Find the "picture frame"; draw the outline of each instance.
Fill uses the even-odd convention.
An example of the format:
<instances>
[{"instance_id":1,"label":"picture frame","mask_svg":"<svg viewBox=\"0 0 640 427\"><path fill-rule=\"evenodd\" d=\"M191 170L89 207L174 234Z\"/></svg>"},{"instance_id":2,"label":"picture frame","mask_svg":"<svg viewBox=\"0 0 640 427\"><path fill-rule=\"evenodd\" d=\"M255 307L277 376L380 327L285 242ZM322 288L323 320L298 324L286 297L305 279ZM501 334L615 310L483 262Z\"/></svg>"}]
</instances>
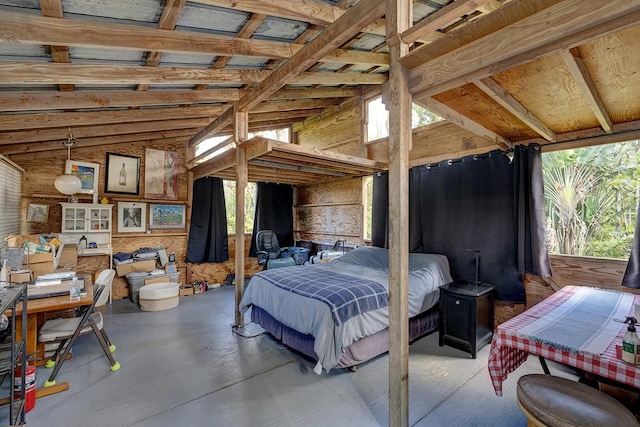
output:
<instances>
[{"instance_id":1,"label":"picture frame","mask_svg":"<svg viewBox=\"0 0 640 427\"><path fill-rule=\"evenodd\" d=\"M177 152L159 150L147 148L145 152L145 180L144 197L150 199L178 200L178 161L179 157Z\"/></svg>"},{"instance_id":2,"label":"picture frame","mask_svg":"<svg viewBox=\"0 0 640 427\"><path fill-rule=\"evenodd\" d=\"M39 223L43 223L47 222L48 218L49 210L49 205L45 204L41 204L29 203L26 217L26 221L29 222Z\"/></svg>"},{"instance_id":3,"label":"picture frame","mask_svg":"<svg viewBox=\"0 0 640 427\"><path fill-rule=\"evenodd\" d=\"M66 169L65 173L77 176L82 181L82 188L77 192L84 194L97 194L98 192L99 175L100 165L95 163L82 162L71 160L66 160Z\"/></svg>"},{"instance_id":4,"label":"picture frame","mask_svg":"<svg viewBox=\"0 0 640 427\"><path fill-rule=\"evenodd\" d=\"M146 203L128 202L118 202L117 218L118 228L118 233L137 232L146 232Z\"/></svg>"},{"instance_id":5,"label":"picture frame","mask_svg":"<svg viewBox=\"0 0 640 427\"><path fill-rule=\"evenodd\" d=\"M110 193L130 194L139 195L140 167L140 158L138 157L106 152L106 159L105 186L105 192Z\"/></svg>"},{"instance_id":6,"label":"picture frame","mask_svg":"<svg viewBox=\"0 0 640 427\"><path fill-rule=\"evenodd\" d=\"M150 204L149 213L149 229L174 229L185 228L186 224L186 206L179 204Z\"/></svg>"}]
</instances>

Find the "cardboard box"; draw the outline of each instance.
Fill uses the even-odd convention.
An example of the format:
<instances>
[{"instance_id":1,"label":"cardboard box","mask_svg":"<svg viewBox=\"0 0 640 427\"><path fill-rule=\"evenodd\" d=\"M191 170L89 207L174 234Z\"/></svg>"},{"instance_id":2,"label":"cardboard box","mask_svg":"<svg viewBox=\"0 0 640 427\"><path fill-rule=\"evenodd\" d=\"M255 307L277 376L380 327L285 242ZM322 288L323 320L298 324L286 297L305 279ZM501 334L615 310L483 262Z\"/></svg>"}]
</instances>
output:
<instances>
[{"instance_id":1,"label":"cardboard box","mask_svg":"<svg viewBox=\"0 0 640 427\"><path fill-rule=\"evenodd\" d=\"M62 249L62 252L57 256L58 260L57 268L75 270L77 263L78 253L76 245L71 245L65 244Z\"/></svg>"},{"instance_id":2,"label":"cardboard box","mask_svg":"<svg viewBox=\"0 0 640 427\"><path fill-rule=\"evenodd\" d=\"M148 272L153 271L156 267L156 260L146 260L142 261L124 264L118 265L116 267L116 271L119 277L124 276L129 273L134 272Z\"/></svg>"},{"instance_id":3,"label":"cardboard box","mask_svg":"<svg viewBox=\"0 0 640 427\"><path fill-rule=\"evenodd\" d=\"M10 282L13 283L26 283L30 281L31 279L31 271L26 270L28 271L15 272L11 272L10 275Z\"/></svg>"},{"instance_id":4,"label":"cardboard box","mask_svg":"<svg viewBox=\"0 0 640 427\"><path fill-rule=\"evenodd\" d=\"M189 296L194 295L193 288L191 287L182 287L182 285L179 289L180 294L181 298L183 296Z\"/></svg>"},{"instance_id":5,"label":"cardboard box","mask_svg":"<svg viewBox=\"0 0 640 427\"><path fill-rule=\"evenodd\" d=\"M144 281L144 285L147 285L157 283L168 283L170 282L170 278L168 277L156 277L158 278L154 278L146 279Z\"/></svg>"},{"instance_id":6,"label":"cardboard box","mask_svg":"<svg viewBox=\"0 0 640 427\"><path fill-rule=\"evenodd\" d=\"M29 269L33 272L32 277L35 278L41 275L53 273L54 269L53 258L53 253L43 253L41 254L35 254L25 255L25 261L22 265L27 264Z\"/></svg>"}]
</instances>

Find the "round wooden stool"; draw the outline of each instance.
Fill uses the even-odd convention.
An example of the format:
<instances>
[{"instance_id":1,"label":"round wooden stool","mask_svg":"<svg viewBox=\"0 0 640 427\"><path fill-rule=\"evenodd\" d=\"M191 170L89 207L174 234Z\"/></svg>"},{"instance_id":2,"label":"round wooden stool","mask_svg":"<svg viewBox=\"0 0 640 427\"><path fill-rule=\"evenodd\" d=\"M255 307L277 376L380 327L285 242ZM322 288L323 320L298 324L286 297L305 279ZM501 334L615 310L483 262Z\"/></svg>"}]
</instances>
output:
<instances>
[{"instance_id":1,"label":"round wooden stool","mask_svg":"<svg viewBox=\"0 0 640 427\"><path fill-rule=\"evenodd\" d=\"M518 405L528 420L528 426L545 427L597 427L608 426L623 427L630 426L637 427L638 423L635 417L625 406L606 394L586 385L560 377L540 374L523 375L517 382L517 393Z\"/></svg>"}]
</instances>

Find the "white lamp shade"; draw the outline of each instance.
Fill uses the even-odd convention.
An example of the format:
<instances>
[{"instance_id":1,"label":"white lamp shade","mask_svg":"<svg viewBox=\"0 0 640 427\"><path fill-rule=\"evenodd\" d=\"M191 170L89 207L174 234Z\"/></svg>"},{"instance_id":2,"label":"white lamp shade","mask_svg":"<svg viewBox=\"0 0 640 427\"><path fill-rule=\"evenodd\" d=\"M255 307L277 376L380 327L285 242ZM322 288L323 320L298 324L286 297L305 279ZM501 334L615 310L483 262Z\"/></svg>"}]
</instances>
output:
<instances>
[{"instance_id":1,"label":"white lamp shade","mask_svg":"<svg viewBox=\"0 0 640 427\"><path fill-rule=\"evenodd\" d=\"M80 179L76 176L71 174L65 174L59 176L55 178L54 185L57 191L63 194L67 195L71 195L77 193L82 187L82 183Z\"/></svg>"}]
</instances>

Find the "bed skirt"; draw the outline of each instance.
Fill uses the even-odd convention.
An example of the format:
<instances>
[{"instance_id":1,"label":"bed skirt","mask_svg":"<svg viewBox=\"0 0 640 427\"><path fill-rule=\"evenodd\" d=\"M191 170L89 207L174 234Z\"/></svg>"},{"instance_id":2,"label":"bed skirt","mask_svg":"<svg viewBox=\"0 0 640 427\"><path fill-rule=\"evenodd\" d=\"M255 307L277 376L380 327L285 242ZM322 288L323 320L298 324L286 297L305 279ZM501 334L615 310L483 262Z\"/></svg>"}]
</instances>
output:
<instances>
[{"instance_id":1,"label":"bed skirt","mask_svg":"<svg viewBox=\"0 0 640 427\"><path fill-rule=\"evenodd\" d=\"M314 339L312 335L303 334L282 324L260 307L253 305L251 309L251 320L258 324L277 340L313 359L317 360L314 350ZM373 335L360 339L349 346L335 368L343 368L357 365L373 358L388 351L388 328ZM409 338L410 342L438 328L439 318L438 304L427 311L409 319Z\"/></svg>"}]
</instances>

